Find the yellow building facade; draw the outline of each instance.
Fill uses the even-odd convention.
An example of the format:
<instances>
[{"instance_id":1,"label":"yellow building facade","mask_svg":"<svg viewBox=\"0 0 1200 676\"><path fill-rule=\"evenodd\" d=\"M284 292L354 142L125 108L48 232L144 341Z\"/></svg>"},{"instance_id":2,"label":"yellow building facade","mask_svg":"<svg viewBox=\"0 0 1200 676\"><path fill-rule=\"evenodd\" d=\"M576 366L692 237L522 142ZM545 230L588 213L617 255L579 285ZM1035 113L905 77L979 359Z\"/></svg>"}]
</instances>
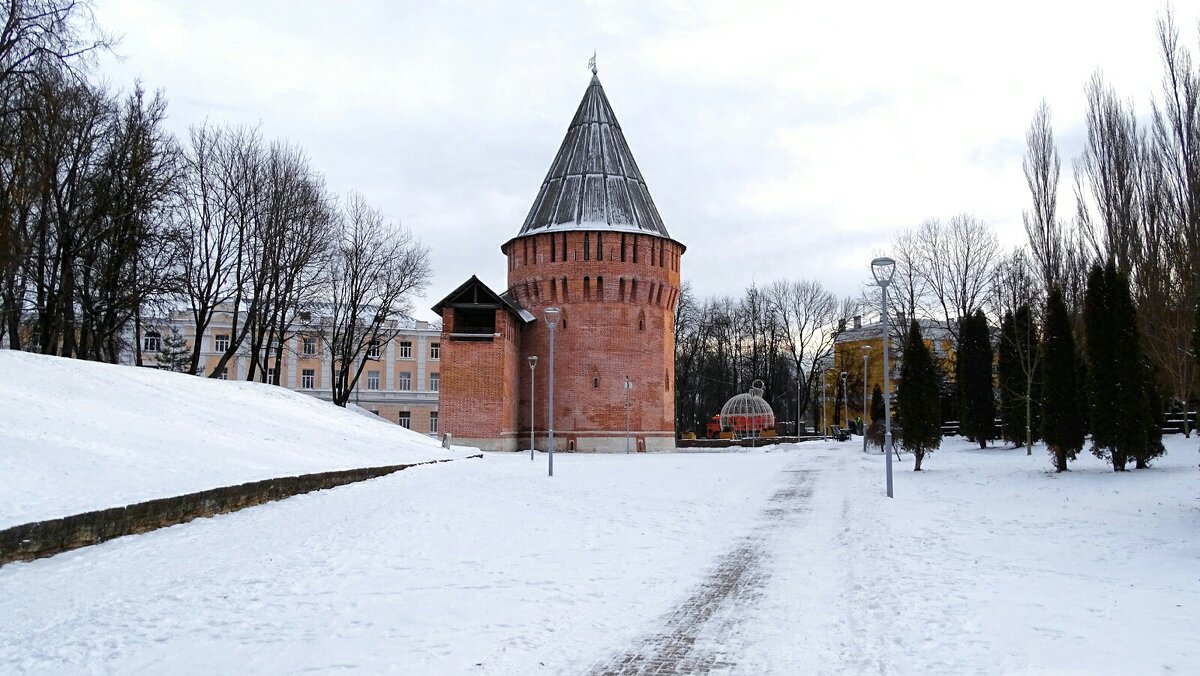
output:
<instances>
[{"instance_id":1,"label":"yellow building facade","mask_svg":"<svg viewBox=\"0 0 1200 676\"><path fill-rule=\"evenodd\" d=\"M873 422L870 415L870 398L875 386L883 384L883 323L879 321L864 324L861 317L855 317L852 324L842 329L835 340L832 363L825 370L825 384L834 388L841 372L847 373L847 389L850 394L848 404L850 417L860 416L869 423ZM947 374L953 374L955 354L953 337L942 322L931 320L919 320L923 338L935 361L940 364ZM899 335L909 329L906 319L901 327L894 322L889 325L889 331L892 335L889 345L889 388L893 401L900 373L901 355ZM863 397L864 390L867 398L865 411Z\"/></svg>"}]
</instances>

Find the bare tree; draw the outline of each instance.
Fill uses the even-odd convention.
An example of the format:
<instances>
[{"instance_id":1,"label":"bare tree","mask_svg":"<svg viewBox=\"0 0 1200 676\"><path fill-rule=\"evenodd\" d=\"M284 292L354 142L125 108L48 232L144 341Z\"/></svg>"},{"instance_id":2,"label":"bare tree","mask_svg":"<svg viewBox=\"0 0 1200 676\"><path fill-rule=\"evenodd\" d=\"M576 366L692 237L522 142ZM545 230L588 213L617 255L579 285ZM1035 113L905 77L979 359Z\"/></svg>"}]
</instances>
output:
<instances>
[{"instance_id":1,"label":"bare tree","mask_svg":"<svg viewBox=\"0 0 1200 676\"><path fill-rule=\"evenodd\" d=\"M259 239L258 264L263 270L260 302L254 304L253 313L248 315L250 364L245 379L267 382L269 371L278 371L284 344L290 336L290 330L299 313L310 310L318 301L321 279L332 245L334 210L323 183L299 148L280 143L272 145L265 162L264 189L264 210L256 224Z\"/></svg>"},{"instance_id":2,"label":"bare tree","mask_svg":"<svg viewBox=\"0 0 1200 676\"><path fill-rule=\"evenodd\" d=\"M72 69L83 59L97 51L110 48L115 41L98 29L92 17L91 3L85 0L6 0L0 4L0 106L0 116L6 116L24 108L22 99L12 95L17 90L30 84L47 70Z\"/></svg>"},{"instance_id":3,"label":"bare tree","mask_svg":"<svg viewBox=\"0 0 1200 676\"><path fill-rule=\"evenodd\" d=\"M397 224L388 223L380 212L367 204L360 194L350 194L338 226L337 240L327 275L327 297L328 317L324 322L322 334L331 354L330 371L333 402L344 407L354 390L362 371L375 349L381 350L397 335L407 328L403 323L411 306L410 294L421 292L427 286L431 273L427 248L415 239L411 232Z\"/></svg>"},{"instance_id":4,"label":"bare tree","mask_svg":"<svg viewBox=\"0 0 1200 676\"><path fill-rule=\"evenodd\" d=\"M1024 174L1032 197L1032 209L1022 212L1024 227L1027 234L1040 277L1043 292L1047 292L1061 278L1062 272L1064 247L1062 225L1057 219L1057 196L1061 165L1057 147L1054 140L1049 105L1043 99L1026 134L1026 153L1023 163Z\"/></svg>"},{"instance_id":5,"label":"bare tree","mask_svg":"<svg viewBox=\"0 0 1200 676\"><path fill-rule=\"evenodd\" d=\"M992 281L993 268L999 255L999 244L995 234L979 219L967 212L953 216L946 224L936 220L926 221L919 226L915 234L916 259L915 274L921 278L930 295L931 299L957 346L959 339L959 320L981 308Z\"/></svg>"}]
</instances>

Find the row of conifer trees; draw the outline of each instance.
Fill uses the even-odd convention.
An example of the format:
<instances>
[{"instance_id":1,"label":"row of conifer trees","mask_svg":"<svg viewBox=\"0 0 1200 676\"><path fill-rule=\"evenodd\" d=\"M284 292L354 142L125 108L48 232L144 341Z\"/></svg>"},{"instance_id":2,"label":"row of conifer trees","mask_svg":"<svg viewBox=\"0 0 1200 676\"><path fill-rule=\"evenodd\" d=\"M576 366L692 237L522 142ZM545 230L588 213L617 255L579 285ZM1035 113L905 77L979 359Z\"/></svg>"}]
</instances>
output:
<instances>
[{"instance_id":1,"label":"row of conifer trees","mask_svg":"<svg viewBox=\"0 0 1200 676\"><path fill-rule=\"evenodd\" d=\"M1043 438L1056 471L1066 471L1090 437L1090 452L1112 464L1114 471L1124 471L1131 462L1139 469L1148 468L1151 460L1165 453L1161 438L1162 423L1153 369L1140 344L1137 313L1127 276L1111 261L1093 266L1088 276L1082 318L1083 344L1078 346L1062 291L1055 286L1045 302L1043 327L1034 326L1033 314L1028 305L1004 316L998 341L999 410L1004 438L1031 450L1033 442ZM904 344L896 400L899 444L914 455L914 469L920 471L923 457L939 447L942 439L938 365L922 335L919 323L913 320L909 327ZM984 446L992 439L996 404L991 371L993 355L987 318L980 312L961 321L960 349L955 368L958 381L962 435ZM1022 350L1028 350L1033 359L1019 359ZM877 390L878 408L882 409L882 393ZM1030 373L1022 365L1034 364Z\"/></svg>"}]
</instances>

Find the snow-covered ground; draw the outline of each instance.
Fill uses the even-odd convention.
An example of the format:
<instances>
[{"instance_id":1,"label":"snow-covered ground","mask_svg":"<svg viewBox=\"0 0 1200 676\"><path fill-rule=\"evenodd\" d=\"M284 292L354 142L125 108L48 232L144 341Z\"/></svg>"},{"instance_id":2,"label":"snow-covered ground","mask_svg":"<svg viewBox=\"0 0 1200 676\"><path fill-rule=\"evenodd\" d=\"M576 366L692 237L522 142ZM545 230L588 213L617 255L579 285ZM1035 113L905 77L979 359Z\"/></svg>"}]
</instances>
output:
<instances>
[{"instance_id":1,"label":"snow-covered ground","mask_svg":"<svg viewBox=\"0 0 1200 676\"><path fill-rule=\"evenodd\" d=\"M956 439L926 460L927 471L913 474L909 460L896 466L896 499L882 497L883 457L862 454L855 443L815 442L738 453L653 455L568 455L556 457L555 478L545 477L545 456L487 454L484 460L425 467L0 569L0 665L11 672L265 673L357 668L367 673L578 673L601 667L673 663L680 669L740 673L1198 673L1200 662L1200 537L1199 439L1170 438L1168 455L1152 469L1116 475L1087 455L1065 475L1053 475L1044 450L974 449Z\"/></svg>"},{"instance_id":2,"label":"snow-covered ground","mask_svg":"<svg viewBox=\"0 0 1200 676\"><path fill-rule=\"evenodd\" d=\"M365 417L283 388L254 383L215 380L165 372L0 350L0 528L45 519L243 482L302 473L415 462L466 455L467 451L444 452L436 441L384 421Z\"/></svg>"}]
</instances>

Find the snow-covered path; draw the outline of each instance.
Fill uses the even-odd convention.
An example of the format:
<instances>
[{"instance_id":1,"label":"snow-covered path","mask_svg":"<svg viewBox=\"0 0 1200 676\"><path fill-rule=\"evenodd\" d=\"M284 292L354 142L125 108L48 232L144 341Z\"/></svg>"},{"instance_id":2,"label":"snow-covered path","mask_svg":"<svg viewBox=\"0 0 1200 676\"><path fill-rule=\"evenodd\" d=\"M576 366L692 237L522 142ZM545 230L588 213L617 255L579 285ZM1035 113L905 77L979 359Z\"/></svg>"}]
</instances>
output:
<instances>
[{"instance_id":1,"label":"snow-covered path","mask_svg":"<svg viewBox=\"0 0 1200 676\"><path fill-rule=\"evenodd\" d=\"M1154 469L1115 475L1092 457L1082 457L1067 475L1051 474L1044 450L975 449L952 439L915 475L907 459L896 467L896 499L882 497L882 459L845 444L815 442L743 453L610 456L562 455L553 480L545 478L545 458L488 454L485 459L432 466L107 543L49 559L0 567L0 661L5 671L47 673L281 673L338 669L425 674L714 672L719 673L1198 673L1200 641L1193 628L1200 609L1196 440L1173 439Z\"/></svg>"}]
</instances>

